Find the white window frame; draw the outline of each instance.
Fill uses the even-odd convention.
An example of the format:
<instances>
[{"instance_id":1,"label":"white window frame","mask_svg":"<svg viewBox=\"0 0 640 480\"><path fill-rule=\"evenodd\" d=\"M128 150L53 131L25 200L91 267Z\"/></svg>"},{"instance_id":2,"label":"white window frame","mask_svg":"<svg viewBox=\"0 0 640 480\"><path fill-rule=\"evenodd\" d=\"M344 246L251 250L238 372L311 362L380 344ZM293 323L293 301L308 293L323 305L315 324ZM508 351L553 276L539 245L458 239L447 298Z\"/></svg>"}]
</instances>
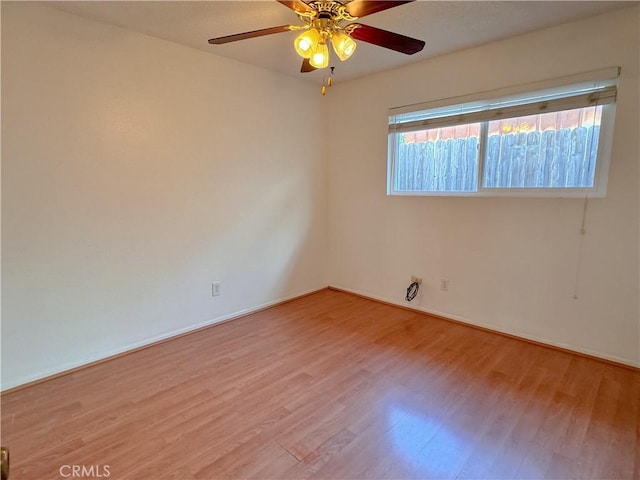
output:
<instances>
[{"instance_id":1,"label":"white window frame","mask_svg":"<svg viewBox=\"0 0 640 480\"><path fill-rule=\"evenodd\" d=\"M610 163L616 105L615 100L617 81L620 71L620 67L609 68L549 81L532 83L511 88L393 108L389 110L387 194L403 196L447 196L494 197L499 196L522 197L605 197ZM603 105L593 187L559 187L545 188L533 187L483 188L482 184L488 123L491 119L486 116L487 110L498 105L509 106L513 102L517 103L528 97L545 97L562 99L583 88L592 88L597 87L613 87L613 101L610 99ZM448 118L448 125L478 123L474 118L482 118L479 146L477 181L477 191L408 191L396 190L396 153L399 136L398 125L402 125L402 121L398 122L397 117L404 115L404 123L408 122L406 117L416 114L416 125L423 117L425 125L436 123L434 125L416 129L438 128L438 121ZM457 117L457 123L451 123L453 115ZM509 118L508 114L497 118Z\"/></svg>"}]
</instances>

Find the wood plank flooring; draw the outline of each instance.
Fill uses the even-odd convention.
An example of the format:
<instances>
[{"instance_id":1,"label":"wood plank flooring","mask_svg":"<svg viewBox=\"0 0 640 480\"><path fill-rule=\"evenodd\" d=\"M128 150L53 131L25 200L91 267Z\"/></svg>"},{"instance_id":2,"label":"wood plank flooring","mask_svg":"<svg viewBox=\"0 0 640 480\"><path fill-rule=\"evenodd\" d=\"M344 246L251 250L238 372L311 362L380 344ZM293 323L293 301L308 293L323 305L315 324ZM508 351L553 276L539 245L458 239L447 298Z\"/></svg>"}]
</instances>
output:
<instances>
[{"instance_id":1,"label":"wood plank flooring","mask_svg":"<svg viewBox=\"0 0 640 480\"><path fill-rule=\"evenodd\" d=\"M66 478L74 464L83 466L91 478L133 479L340 479L344 478L531 479L640 479L640 373L635 371L470 328L342 293L328 290L2 396L2 444L11 448L11 480Z\"/></svg>"}]
</instances>

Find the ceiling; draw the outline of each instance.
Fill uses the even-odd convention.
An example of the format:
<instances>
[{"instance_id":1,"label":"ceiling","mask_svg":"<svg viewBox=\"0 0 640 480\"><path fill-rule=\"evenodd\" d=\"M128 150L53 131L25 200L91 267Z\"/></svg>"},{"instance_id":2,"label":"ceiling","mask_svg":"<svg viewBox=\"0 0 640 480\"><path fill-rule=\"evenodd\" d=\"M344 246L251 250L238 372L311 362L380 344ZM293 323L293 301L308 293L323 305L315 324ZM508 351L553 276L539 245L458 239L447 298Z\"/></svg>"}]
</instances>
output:
<instances>
[{"instance_id":1,"label":"ceiling","mask_svg":"<svg viewBox=\"0 0 640 480\"><path fill-rule=\"evenodd\" d=\"M360 22L427 41L423 51L410 56L361 42L353 56L343 63L336 60L335 77L341 81L353 79L446 53L625 7L638 2L587 1L437 1L420 0L403 5L365 17ZM274 26L300 23L294 12L273 0L255 0L215 1L91 1L45 2L51 6L81 16L115 25L285 74L316 81L325 71L299 74L301 60L292 48L296 32L288 32L221 45L208 45L207 39L216 37Z\"/></svg>"}]
</instances>

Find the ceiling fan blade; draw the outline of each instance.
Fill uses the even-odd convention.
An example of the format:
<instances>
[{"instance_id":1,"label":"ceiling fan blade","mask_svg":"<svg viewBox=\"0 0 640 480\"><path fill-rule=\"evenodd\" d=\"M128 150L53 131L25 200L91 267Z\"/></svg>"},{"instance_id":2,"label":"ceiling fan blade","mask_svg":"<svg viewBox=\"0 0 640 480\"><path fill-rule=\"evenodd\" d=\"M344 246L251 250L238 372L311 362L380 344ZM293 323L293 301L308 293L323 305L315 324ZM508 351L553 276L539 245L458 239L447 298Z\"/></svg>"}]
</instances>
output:
<instances>
[{"instance_id":1,"label":"ceiling fan blade","mask_svg":"<svg viewBox=\"0 0 640 480\"><path fill-rule=\"evenodd\" d=\"M385 0L353 0L345 5L346 11L351 15L358 18L401 5L412 2L413 0L383 1Z\"/></svg>"},{"instance_id":2,"label":"ceiling fan blade","mask_svg":"<svg viewBox=\"0 0 640 480\"><path fill-rule=\"evenodd\" d=\"M414 54L422 50L425 45L424 41L374 27L361 24L350 24L348 30L350 36L355 39L393 50L409 55Z\"/></svg>"},{"instance_id":3,"label":"ceiling fan blade","mask_svg":"<svg viewBox=\"0 0 640 480\"><path fill-rule=\"evenodd\" d=\"M273 34L285 32L292 30L290 25L284 25L280 26L262 29L231 35L209 39L208 42L210 44L224 44L236 41L252 38Z\"/></svg>"},{"instance_id":4,"label":"ceiling fan blade","mask_svg":"<svg viewBox=\"0 0 640 480\"><path fill-rule=\"evenodd\" d=\"M303 60L300 72L303 73L304 73L310 72L316 70L316 68L311 65L308 58L307 60L306 58Z\"/></svg>"},{"instance_id":5,"label":"ceiling fan blade","mask_svg":"<svg viewBox=\"0 0 640 480\"><path fill-rule=\"evenodd\" d=\"M314 12L314 9L307 4L301 0L276 0L280 3L296 12L301 13L309 13Z\"/></svg>"}]
</instances>

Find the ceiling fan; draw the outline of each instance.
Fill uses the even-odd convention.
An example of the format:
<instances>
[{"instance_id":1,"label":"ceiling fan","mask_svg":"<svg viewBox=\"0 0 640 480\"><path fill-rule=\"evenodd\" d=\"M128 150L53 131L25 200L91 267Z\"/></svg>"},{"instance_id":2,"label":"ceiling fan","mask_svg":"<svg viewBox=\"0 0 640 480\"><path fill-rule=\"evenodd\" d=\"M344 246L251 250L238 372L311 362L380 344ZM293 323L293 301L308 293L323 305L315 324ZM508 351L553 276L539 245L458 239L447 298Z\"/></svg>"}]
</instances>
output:
<instances>
[{"instance_id":1,"label":"ceiling fan","mask_svg":"<svg viewBox=\"0 0 640 480\"><path fill-rule=\"evenodd\" d=\"M365 16L405 4L415 0L397 0L393 1L377 0L354 0L350 1L328 0L315 0L306 2L301 0L276 0L294 11L302 22L302 25L283 25L209 39L209 44L224 44L241 40L290 31L305 30L294 40L294 48L303 59L301 72L308 72L329 66L329 55L328 42L332 44L335 53L341 61L348 59L354 52L357 45L354 39L386 48L409 55L414 54L422 50L425 45L424 41L360 23L342 24L356 20Z\"/></svg>"}]
</instances>

